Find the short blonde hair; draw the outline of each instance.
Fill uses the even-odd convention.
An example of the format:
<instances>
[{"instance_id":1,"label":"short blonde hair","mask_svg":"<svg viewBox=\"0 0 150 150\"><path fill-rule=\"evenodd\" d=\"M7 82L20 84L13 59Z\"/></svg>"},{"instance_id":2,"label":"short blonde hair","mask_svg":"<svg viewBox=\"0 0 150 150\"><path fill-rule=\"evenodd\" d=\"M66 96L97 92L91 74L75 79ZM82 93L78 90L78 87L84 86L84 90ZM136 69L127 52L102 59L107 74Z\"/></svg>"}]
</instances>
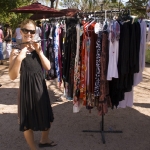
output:
<instances>
[{"instance_id":1,"label":"short blonde hair","mask_svg":"<svg viewBox=\"0 0 150 150\"><path fill-rule=\"evenodd\" d=\"M31 23L35 26L36 29L36 24L33 20L29 19L27 19L25 20L20 24L20 28L23 28L26 24Z\"/></svg>"}]
</instances>

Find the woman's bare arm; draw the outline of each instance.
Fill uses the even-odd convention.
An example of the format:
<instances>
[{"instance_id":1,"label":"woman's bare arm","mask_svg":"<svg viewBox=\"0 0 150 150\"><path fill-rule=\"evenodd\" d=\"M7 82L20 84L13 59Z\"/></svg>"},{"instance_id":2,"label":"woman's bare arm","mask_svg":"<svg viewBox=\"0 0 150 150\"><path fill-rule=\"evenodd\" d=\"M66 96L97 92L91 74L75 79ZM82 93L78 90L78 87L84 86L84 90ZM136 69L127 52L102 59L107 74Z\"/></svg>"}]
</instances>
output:
<instances>
[{"instance_id":1,"label":"woman's bare arm","mask_svg":"<svg viewBox=\"0 0 150 150\"><path fill-rule=\"evenodd\" d=\"M22 61L19 59L18 58L18 53L19 55L18 50L14 49L15 50L12 50L9 60L9 76L11 80L13 80L17 78L19 74L20 70L21 64Z\"/></svg>"},{"instance_id":2,"label":"woman's bare arm","mask_svg":"<svg viewBox=\"0 0 150 150\"><path fill-rule=\"evenodd\" d=\"M18 76L20 71L22 60L26 57L27 49L28 48L23 48L25 49L22 49L20 53L16 49L12 50L9 60L10 61L9 68L9 76L11 80L15 80Z\"/></svg>"},{"instance_id":3,"label":"woman's bare arm","mask_svg":"<svg viewBox=\"0 0 150 150\"><path fill-rule=\"evenodd\" d=\"M42 65L45 70L50 70L50 62L47 58L43 53L42 49L39 43L35 43L33 42L30 46L34 49L36 50L37 54L38 54L41 61Z\"/></svg>"},{"instance_id":4,"label":"woman's bare arm","mask_svg":"<svg viewBox=\"0 0 150 150\"><path fill-rule=\"evenodd\" d=\"M51 66L50 68L50 62L45 56L42 51L37 54L39 55L43 68L46 70L50 70Z\"/></svg>"}]
</instances>

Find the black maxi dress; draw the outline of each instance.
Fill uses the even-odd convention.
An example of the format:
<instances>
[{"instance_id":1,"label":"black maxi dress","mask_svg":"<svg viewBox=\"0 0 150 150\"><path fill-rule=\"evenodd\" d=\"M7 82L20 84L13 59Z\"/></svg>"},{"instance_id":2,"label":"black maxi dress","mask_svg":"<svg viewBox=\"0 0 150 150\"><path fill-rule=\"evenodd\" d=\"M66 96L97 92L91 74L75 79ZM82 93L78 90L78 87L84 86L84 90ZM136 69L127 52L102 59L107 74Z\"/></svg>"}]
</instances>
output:
<instances>
[{"instance_id":1,"label":"black maxi dress","mask_svg":"<svg viewBox=\"0 0 150 150\"><path fill-rule=\"evenodd\" d=\"M22 62L21 66L20 85L20 94L19 111L20 131L25 131L29 129L31 129L34 131L44 131L48 130L49 127L50 129L50 122L53 122L54 118L49 96L45 80L43 75L43 71L41 62L39 57L35 50L29 54L28 53L26 57Z\"/></svg>"}]
</instances>

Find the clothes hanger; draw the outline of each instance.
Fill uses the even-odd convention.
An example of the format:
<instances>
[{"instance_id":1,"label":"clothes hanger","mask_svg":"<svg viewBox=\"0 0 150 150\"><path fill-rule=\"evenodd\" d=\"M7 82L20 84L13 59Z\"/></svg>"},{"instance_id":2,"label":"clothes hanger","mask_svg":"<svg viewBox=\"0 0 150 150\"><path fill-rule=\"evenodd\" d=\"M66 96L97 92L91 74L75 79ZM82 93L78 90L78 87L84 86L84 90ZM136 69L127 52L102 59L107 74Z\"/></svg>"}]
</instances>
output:
<instances>
[{"instance_id":1,"label":"clothes hanger","mask_svg":"<svg viewBox=\"0 0 150 150\"><path fill-rule=\"evenodd\" d=\"M87 21L83 26L85 29L86 27L90 22L90 21L94 20L91 18L90 17L88 21L87 18L85 21L87 20Z\"/></svg>"},{"instance_id":2,"label":"clothes hanger","mask_svg":"<svg viewBox=\"0 0 150 150\"><path fill-rule=\"evenodd\" d=\"M107 10L105 10L105 21L107 21Z\"/></svg>"},{"instance_id":3,"label":"clothes hanger","mask_svg":"<svg viewBox=\"0 0 150 150\"><path fill-rule=\"evenodd\" d=\"M105 10L105 17L103 25L103 31L107 31L108 26L107 21L107 10Z\"/></svg>"},{"instance_id":4,"label":"clothes hanger","mask_svg":"<svg viewBox=\"0 0 150 150\"><path fill-rule=\"evenodd\" d=\"M94 17L92 21L84 27L88 30L88 28L91 24L95 22L96 18L95 20L95 16L96 10L94 13Z\"/></svg>"},{"instance_id":5,"label":"clothes hanger","mask_svg":"<svg viewBox=\"0 0 150 150\"><path fill-rule=\"evenodd\" d=\"M130 14L130 10L125 9L123 13L123 20L126 21L130 19L131 19Z\"/></svg>"}]
</instances>

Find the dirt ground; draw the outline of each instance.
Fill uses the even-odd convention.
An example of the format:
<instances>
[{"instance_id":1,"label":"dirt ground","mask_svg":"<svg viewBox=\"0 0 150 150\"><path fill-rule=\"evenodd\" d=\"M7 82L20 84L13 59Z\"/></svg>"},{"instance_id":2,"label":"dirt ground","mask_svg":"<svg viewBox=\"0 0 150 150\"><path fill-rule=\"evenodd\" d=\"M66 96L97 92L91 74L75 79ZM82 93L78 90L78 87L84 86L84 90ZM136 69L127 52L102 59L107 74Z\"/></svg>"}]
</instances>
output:
<instances>
[{"instance_id":1,"label":"dirt ground","mask_svg":"<svg viewBox=\"0 0 150 150\"><path fill-rule=\"evenodd\" d=\"M96 108L89 113L84 106L79 113L73 113L72 105L72 101L68 101L62 98L61 97L63 91L58 88L55 81L47 81L48 88L55 117L54 123L51 128L50 138L59 144L55 147L51 148L43 148L43 150L53 149L54 150L150 150L150 65L146 64L145 71L144 69L143 76L144 76L143 81L138 86L134 88L134 104L132 108L118 109L109 109L109 111L104 117L104 131L114 131L118 130L124 133L106 133L104 134L106 142L107 143L103 144L101 134L100 132L95 133L89 132L81 132L84 130L95 130L100 131L100 126L101 116L98 116ZM19 127L17 121L17 94L18 88L19 78L13 81L10 80L8 76L8 64L0 65L0 83L3 85L0 88L0 150L27 150L29 149L23 136L23 133L19 131ZM40 139L40 132L35 132L35 139L37 146Z\"/></svg>"}]
</instances>

